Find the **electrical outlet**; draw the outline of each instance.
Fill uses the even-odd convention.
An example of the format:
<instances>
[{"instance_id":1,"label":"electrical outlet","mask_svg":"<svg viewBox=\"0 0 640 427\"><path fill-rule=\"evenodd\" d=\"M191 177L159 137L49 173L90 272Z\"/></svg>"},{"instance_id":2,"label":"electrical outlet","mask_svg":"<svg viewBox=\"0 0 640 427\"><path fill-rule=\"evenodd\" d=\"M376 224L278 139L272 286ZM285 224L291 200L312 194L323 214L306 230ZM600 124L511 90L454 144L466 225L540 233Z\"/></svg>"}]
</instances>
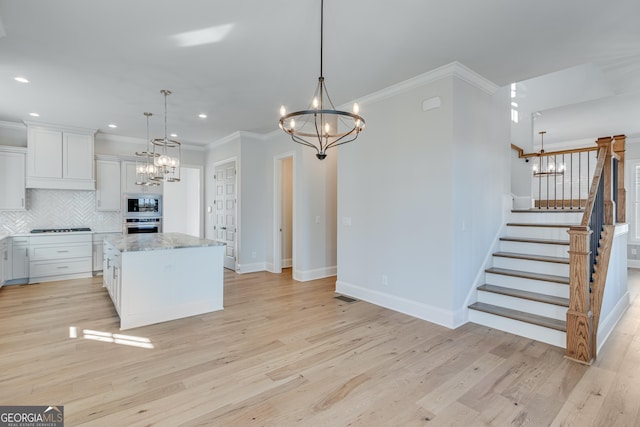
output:
<instances>
[{"instance_id":1,"label":"electrical outlet","mask_svg":"<svg viewBox=\"0 0 640 427\"><path fill-rule=\"evenodd\" d=\"M253 260L254 259L257 257L257 253L256 252L252 252L251 257L252 255Z\"/></svg>"},{"instance_id":2,"label":"electrical outlet","mask_svg":"<svg viewBox=\"0 0 640 427\"><path fill-rule=\"evenodd\" d=\"M389 285L388 280L388 276L386 275L382 275L382 284L383 286L387 286Z\"/></svg>"},{"instance_id":3,"label":"electrical outlet","mask_svg":"<svg viewBox=\"0 0 640 427\"><path fill-rule=\"evenodd\" d=\"M631 254L633 255L637 255L637 250L636 248L632 248L631 250Z\"/></svg>"}]
</instances>

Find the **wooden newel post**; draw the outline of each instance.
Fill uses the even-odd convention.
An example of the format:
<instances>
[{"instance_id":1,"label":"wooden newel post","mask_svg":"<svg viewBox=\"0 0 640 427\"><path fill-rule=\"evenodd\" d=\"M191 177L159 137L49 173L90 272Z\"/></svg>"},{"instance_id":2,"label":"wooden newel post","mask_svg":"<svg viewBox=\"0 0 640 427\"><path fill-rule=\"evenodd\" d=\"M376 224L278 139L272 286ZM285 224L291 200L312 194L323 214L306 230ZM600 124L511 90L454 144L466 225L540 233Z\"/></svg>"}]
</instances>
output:
<instances>
[{"instance_id":1,"label":"wooden newel post","mask_svg":"<svg viewBox=\"0 0 640 427\"><path fill-rule=\"evenodd\" d=\"M606 152L604 166L602 173L602 178L604 181L604 224L615 224L615 202L613 201L612 192L613 185L612 178L613 178L612 171L613 137L604 137L598 139L596 142L600 148L606 148Z\"/></svg>"},{"instance_id":2,"label":"wooden newel post","mask_svg":"<svg viewBox=\"0 0 640 427\"><path fill-rule=\"evenodd\" d=\"M618 158L618 168L617 191L617 196L616 217L617 223L626 223L626 191L624 183L625 171L625 147L626 135L615 135L614 138L613 150Z\"/></svg>"},{"instance_id":3,"label":"wooden newel post","mask_svg":"<svg viewBox=\"0 0 640 427\"><path fill-rule=\"evenodd\" d=\"M571 226L568 232L570 236L570 304L567 313L566 330L566 357L575 361L586 364L590 364L593 358L591 341L593 324L590 303L589 262L590 252L590 239L592 232L587 226Z\"/></svg>"}]
</instances>

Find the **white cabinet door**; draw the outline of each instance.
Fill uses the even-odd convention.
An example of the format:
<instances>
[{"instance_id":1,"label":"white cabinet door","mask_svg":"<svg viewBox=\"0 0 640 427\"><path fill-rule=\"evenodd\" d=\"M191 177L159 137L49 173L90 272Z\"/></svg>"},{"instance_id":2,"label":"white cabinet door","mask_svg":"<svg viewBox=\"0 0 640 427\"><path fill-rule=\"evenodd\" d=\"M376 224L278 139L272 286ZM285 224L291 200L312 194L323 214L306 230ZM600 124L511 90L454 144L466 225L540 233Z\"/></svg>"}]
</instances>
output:
<instances>
[{"instance_id":1,"label":"white cabinet door","mask_svg":"<svg viewBox=\"0 0 640 427\"><path fill-rule=\"evenodd\" d=\"M31 188L82 190L95 190L94 167L94 130L78 128L70 129L44 126L28 123L27 150L27 164L26 187Z\"/></svg>"},{"instance_id":2,"label":"white cabinet door","mask_svg":"<svg viewBox=\"0 0 640 427\"><path fill-rule=\"evenodd\" d=\"M124 161L122 163L122 187L123 193L137 193L158 194L162 194L163 190L163 186L162 182L157 186L138 185L134 183L137 181L136 166L136 162Z\"/></svg>"},{"instance_id":3,"label":"white cabinet door","mask_svg":"<svg viewBox=\"0 0 640 427\"><path fill-rule=\"evenodd\" d=\"M8 239L4 239L0 241L0 286L3 286L8 279L9 262L8 251Z\"/></svg>"},{"instance_id":4,"label":"white cabinet door","mask_svg":"<svg viewBox=\"0 0 640 427\"><path fill-rule=\"evenodd\" d=\"M29 237L12 237L12 271L11 278L12 280L23 279L27 279L29 276Z\"/></svg>"},{"instance_id":5,"label":"white cabinet door","mask_svg":"<svg viewBox=\"0 0 640 427\"><path fill-rule=\"evenodd\" d=\"M71 133L69 132L64 132L62 149L63 157L63 172L62 177L66 179L89 180L93 180L93 170L94 144L93 135Z\"/></svg>"},{"instance_id":6,"label":"white cabinet door","mask_svg":"<svg viewBox=\"0 0 640 427\"><path fill-rule=\"evenodd\" d=\"M25 155L24 151L0 150L0 210L25 210Z\"/></svg>"},{"instance_id":7,"label":"white cabinet door","mask_svg":"<svg viewBox=\"0 0 640 427\"><path fill-rule=\"evenodd\" d=\"M36 128L30 128L28 132L28 176L40 178L62 178L62 131L50 130Z\"/></svg>"},{"instance_id":8,"label":"white cabinet door","mask_svg":"<svg viewBox=\"0 0 640 427\"><path fill-rule=\"evenodd\" d=\"M121 208L121 199L120 182L121 178L120 165L120 161L102 160L96 160L96 211L119 211Z\"/></svg>"}]
</instances>

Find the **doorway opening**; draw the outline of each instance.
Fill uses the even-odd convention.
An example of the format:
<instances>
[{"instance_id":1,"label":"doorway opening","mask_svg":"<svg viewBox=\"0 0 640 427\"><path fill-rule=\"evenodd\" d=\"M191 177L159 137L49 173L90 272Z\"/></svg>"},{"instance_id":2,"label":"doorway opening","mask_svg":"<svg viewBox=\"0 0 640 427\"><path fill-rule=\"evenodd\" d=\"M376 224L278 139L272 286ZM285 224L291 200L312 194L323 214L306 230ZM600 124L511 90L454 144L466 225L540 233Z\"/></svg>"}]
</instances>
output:
<instances>
[{"instance_id":1,"label":"doorway opening","mask_svg":"<svg viewBox=\"0 0 640 427\"><path fill-rule=\"evenodd\" d=\"M273 269L274 273L281 273L283 268L290 268L295 269L295 240L294 236L295 232L295 177L294 157L294 153L288 153L274 158L274 242L273 256L274 258Z\"/></svg>"}]
</instances>

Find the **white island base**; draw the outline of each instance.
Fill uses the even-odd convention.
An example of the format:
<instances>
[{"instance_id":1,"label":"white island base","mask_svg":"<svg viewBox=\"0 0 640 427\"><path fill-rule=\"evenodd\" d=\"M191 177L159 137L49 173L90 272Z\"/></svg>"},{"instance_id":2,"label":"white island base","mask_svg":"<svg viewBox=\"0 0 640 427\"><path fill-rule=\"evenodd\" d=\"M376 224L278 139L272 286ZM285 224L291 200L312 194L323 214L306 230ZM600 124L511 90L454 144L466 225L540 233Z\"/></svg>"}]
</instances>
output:
<instances>
[{"instance_id":1,"label":"white island base","mask_svg":"<svg viewBox=\"0 0 640 427\"><path fill-rule=\"evenodd\" d=\"M120 330L128 329L201 314L223 309L223 256L224 246L208 240L194 238L176 233L152 235L137 235L120 238L106 239L104 244L105 254L104 283L113 301L120 318Z\"/></svg>"}]
</instances>

